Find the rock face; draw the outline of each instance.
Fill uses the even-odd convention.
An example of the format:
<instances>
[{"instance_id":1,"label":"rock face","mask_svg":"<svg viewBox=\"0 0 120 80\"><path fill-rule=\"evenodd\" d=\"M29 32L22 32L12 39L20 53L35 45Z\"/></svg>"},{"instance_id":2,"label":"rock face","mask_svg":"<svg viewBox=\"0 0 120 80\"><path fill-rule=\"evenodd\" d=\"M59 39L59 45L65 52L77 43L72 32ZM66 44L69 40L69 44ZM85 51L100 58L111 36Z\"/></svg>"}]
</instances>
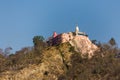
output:
<instances>
[{"instance_id":1,"label":"rock face","mask_svg":"<svg viewBox=\"0 0 120 80\"><path fill-rule=\"evenodd\" d=\"M98 50L98 47L91 42L87 36L83 36L77 35L79 36L75 36L70 42L71 45L75 47L75 49L77 52L81 52L82 56L87 55L88 55L89 59L90 58L94 55L94 52Z\"/></svg>"}]
</instances>

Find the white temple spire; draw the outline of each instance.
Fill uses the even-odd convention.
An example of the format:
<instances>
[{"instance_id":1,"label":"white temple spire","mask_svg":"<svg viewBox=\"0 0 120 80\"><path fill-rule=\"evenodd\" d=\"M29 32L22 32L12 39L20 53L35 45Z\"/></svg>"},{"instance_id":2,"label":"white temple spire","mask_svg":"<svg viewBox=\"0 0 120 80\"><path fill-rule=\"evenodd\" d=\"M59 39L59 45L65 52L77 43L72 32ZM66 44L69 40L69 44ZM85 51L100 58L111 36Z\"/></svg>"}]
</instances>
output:
<instances>
[{"instance_id":1,"label":"white temple spire","mask_svg":"<svg viewBox=\"0 0 120 80\"><path fill-rule=\"evenodd\" d=\"M79 32L79 28L77 24L75 31L75 32L77 36Z\"/></svg>"}]
</instances>

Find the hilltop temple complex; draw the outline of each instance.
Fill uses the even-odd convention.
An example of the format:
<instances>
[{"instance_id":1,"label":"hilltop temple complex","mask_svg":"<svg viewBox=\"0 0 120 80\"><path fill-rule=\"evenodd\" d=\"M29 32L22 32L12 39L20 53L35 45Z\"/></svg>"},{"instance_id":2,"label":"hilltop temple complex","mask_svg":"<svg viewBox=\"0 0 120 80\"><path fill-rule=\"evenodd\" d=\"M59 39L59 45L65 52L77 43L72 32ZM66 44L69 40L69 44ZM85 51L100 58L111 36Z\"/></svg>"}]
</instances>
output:
<instances>
[{"instance_id":1,"label":"hilltop temple complex","mask_svg":"<svg viewBox=\"0 0 120 80\"><path fill-rule=\"evenodd\" d=\"M79 31L79 27L77 25L76 28L74 32L72 32L57 34L55 31L52 36L52 38L51 36L47 42L49 46L59 45L61 43L69 42L71 45L72 46L75 48L75 51L83 53L81 54L83 55L88 54L88 57L91 58L94 54L95 51L99 50L97 46L91 42L91 41L86 33L84 32Z\"/></svg>"},{"instance_id":2,"label":"hilltop temple complex","mask_svg":"<svg viewBox=\"0 0 120 80\"><path fill-rule=\"evenodd\" d=\"M47 40L48 45L53 46L54 45L58 45L58 44L67 42L71 41L74 37L75 36L79 36L79 35L83 36L87 36L88 35L84 32L80 32L79 29L79 28L80 27L76 26L75 32L71 32L58 34L55 32L53 33L52 37L50 37L48 41Z\"/></svg>"}]
</instances>

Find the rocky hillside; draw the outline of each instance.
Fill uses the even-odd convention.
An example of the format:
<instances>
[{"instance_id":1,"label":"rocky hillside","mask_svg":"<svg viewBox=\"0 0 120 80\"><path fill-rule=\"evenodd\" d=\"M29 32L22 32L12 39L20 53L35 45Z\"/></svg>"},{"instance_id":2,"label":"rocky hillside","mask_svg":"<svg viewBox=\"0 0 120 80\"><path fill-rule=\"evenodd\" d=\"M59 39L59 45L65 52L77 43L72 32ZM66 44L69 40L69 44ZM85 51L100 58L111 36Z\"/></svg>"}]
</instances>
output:
<instances>
[{"instance_id":1,"label":"rocky hillside","mask_svg":"<svg viewBox=\"0 0 120 80\"><path fill-rule=\"evenodd\" d=\"M0 80L120 80L120 60L119 58L115 58L116 55L114 54L117 53L119 51L114 45L106 44L100 46L100 47L102 50L98 52L95 52L98 48L90 42L90 40L85 36L77 36L69 42L63 43L59 45L53 46L48 46L43 48L39 48L33 49L33 50L26 53L24 53L24 50L14 55L10 55L6 61L4 60L5 63L0 62L4 65L2 66L0 66L0 68L7 67L5 70L1 70L0 75ZM101 55L104 55L104 57L101 57ZM89 56L87 57L86 53ZM42 47L44 46L40 46L38 47ZM85 54L86 56L82 56ZM93 55L94 53L94 57Z\"/></svg>"},{"instance_id":2,"label":"rocky hillside","mask_svg":"<svg viewBox=\"0 0 120 80\"><path fill-rule=\"evenodd\" d=\"M58 80L58 79L61 75L66 74L67 71L71 64L70 65L71 55L74 53L70 51L74 48L68 43L64 43L66 44L62 44L58 46L49 47L44 50L41 55L42 55L41 63L36 65L36 64L29 65L29 66L24 68L20 70L14 71L6 71L1 73L0 80Z\"/></svg>"}]
</instances>

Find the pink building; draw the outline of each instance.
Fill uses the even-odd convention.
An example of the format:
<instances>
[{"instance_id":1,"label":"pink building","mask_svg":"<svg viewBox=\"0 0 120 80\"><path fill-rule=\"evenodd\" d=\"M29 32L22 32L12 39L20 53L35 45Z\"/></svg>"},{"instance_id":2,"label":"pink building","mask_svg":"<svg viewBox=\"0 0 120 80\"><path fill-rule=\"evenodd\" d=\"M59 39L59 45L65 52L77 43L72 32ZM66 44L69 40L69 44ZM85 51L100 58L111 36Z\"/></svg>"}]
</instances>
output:
<instances>
[{"instance_id":1,"label":"pink building","mask_svg":"<svg viewBox=\"0 0 120 80\"><path fill-rule=\"evenodd\" d=\"M59 34L58 33L58 36L56 32L54 32L52 37L48 39L50 40L47 41L48 45L52 46L53 45L59 45L57 44L68 42L73 39L73 33L72 32Z\"/></svg>"}]
</instances>

